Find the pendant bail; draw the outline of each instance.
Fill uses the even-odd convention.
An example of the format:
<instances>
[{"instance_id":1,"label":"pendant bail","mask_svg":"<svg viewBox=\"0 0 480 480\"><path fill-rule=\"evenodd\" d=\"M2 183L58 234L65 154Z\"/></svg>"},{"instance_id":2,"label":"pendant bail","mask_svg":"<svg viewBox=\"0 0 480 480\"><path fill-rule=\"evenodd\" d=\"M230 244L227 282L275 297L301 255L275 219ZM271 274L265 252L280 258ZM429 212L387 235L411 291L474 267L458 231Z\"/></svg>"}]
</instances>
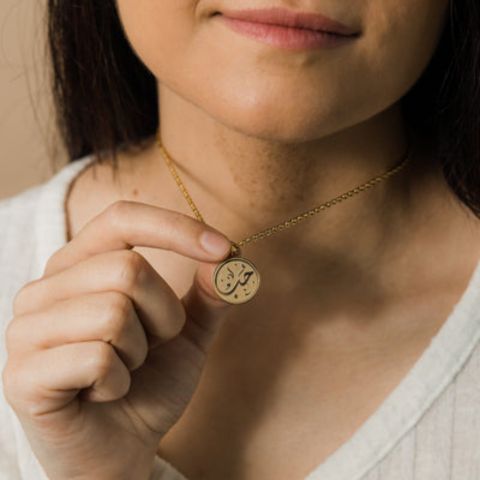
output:
<instances>
[{"instance_id":1,"label":"pendant bail","mask_svg":"<svg viewBox=\"0 0 480 480\"><path fill-rule=\"evenodd\" d=\"M229 258L236 257L240 257L241 255L241 249L239 245L235 242L232 241Z\"/></svg>"}]
</instances>

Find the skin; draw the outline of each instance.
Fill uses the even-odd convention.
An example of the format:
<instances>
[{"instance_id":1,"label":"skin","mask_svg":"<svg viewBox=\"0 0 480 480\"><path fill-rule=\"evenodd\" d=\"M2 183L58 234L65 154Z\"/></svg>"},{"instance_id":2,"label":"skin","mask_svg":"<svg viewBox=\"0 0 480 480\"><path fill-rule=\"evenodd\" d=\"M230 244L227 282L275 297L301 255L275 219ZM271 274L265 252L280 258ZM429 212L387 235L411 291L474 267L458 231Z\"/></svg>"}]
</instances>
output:
<instances>
[{"instance_id":1,"label":"skin","mask_svg":"<svg viewBox=\"0 0 480 480\"><path fill-rule=\"evenodd\" d=\"M9 359L4 376L9 396L41 461L53 478L91 478L91 469L105 469L98 478L117 478L120 470L147 479L156 449L190 479L302 478L349 438L405 375L443 323L465 288L480 255L480 223L452 196L433 158L429 139L416 139L411 162L401 173L291 229L246 247L244 254L259 266L264 284L253 302L233 308L214 298L209 278L216 259L198 254L193 245L200 229L153 142L137 153L122 152L119 177L114 182L107 165L87 169L74 182L68 196L67 211L71 241L51 259L43 278L24 287L15 300L15 316L8 331ZM206 0L117 0L120 16L131 46L157 78L162 140L179 167L180 175L208 223L236 241L330 199L387 170L400 159L407 146L407 128L398 101L418 79L432 55L446 18L447 0L372 0L304 6L335 18L362 31L356 41L338 49L289 52L262 44L227 30L212 14L228 4ZM46 375L57 364L68 366L53 380ZM93 358L87 373L81 371L79 359ZM78 398L78 388L94 384L87 396ZM244 8L271 6L265 2L248 1ZM201 337L195 321L209 328ZM146 348L142 333L155 343ZM184 220L171 223L175 211ZM105 452L105 438L114 438ZM291 456L292 445L303 445ZM142 313L135 319L133 305Z\"/></svg>"}]
</instances>

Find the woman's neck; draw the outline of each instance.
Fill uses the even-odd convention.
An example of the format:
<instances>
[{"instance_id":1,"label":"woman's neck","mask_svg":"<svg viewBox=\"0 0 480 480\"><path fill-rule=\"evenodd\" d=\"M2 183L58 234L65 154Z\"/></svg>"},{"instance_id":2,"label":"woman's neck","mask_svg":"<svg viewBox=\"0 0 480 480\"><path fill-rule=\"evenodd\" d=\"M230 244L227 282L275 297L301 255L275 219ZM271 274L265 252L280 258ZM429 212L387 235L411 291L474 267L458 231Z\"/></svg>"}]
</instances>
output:
<instances>
[{"instance_id":1,"label":"woman's neck","mask_svg":"<svg viewBox=\"0 0 480 480\"><path fill-rule=\"evenodd\" d=\"M227 127L198 108L162 86L159 94L160 128L163 143L183 173L186 183L206 197L223 205L236 215L242 224L245 211L255 207L246 220L252 227L266 222L270 223L287 215L309 208L384 172L400 160L406 149L407 140L399 106L394 107L358 125L346 129L339 133L329 134L319 139L272 139L250 136ZM159 168L163 168L161 154L154 155ZM361 203L370 201L364 198Z\"/></svg>"},{"instance_id":2,"label":"woman's neck","mask_svg":"<svg viewBox=\"0 0 480 480\"><path fill-rule=\"evenodd\" d=\"M469 271L480 242L480 225L466 215L447 186L427 147L419 144L414 156L403 170L383 182L288 229L245 246L242 253L256 263L262 273L270 278L264 287L278 292L295 290L307 302L327 302L341 291L345 303L348 297L361 298L375 286L374 291L385 296L415 291L421 286L448 280L456 268ZM376 137L355 132L339 134L333 139L280 147L247 137L242 145L239 134L213 127L205 117L203 130L193 115L184 117L166 114L169 110L167 101L162 116L162 140L177 166L180 175L206 222L225 233L233 241L238 241L324 202L389 169L404 152L403 136L387 129L380 135L381 127L393 121L394 112L385 115L379 125ZM109 165L101 166L96 176L88 169L74 184L67 206L73 236L89 220L112 202L121 199L135 200L193 215L169 171L156 144L152 143L138 154L120 154L119 181L113 183ZM156 261L151 253L150 258L163 273L169 260L159 252ZM178 272L171 277L177 279Z\"/></svg>"},{"instance_id":3,"label":"woman's neck","mask_svg":"<svg viewBox=\"0 0 480 480\"><path fill-rule=\"evenodd\" d=\"M233 240L238 241L299 214L333 198L389 170L403 158L407 148L407 134L398 105L358 125L319 139L283 142L248 136L226 127L195 106L169 91L161 90L159 109L160 113L160 129L163 145L173 160L181 178L206 222L225 233ZM419 208L412 199L413 191L423 183L428 159L414 151L410 161L403 170L372 188L326 210L287 231L278 234L261 241L270 243L312 242L316 248L329 248L355 236L361 246L363 236L376 245L396 229L399 221L405 226L405 219ZM187 213L192 213L169 171L159 148L153 143L146 160L137 174L138 189L154 190L160 184L177 191L176 197Z\"/></svg>"}]
</instances>

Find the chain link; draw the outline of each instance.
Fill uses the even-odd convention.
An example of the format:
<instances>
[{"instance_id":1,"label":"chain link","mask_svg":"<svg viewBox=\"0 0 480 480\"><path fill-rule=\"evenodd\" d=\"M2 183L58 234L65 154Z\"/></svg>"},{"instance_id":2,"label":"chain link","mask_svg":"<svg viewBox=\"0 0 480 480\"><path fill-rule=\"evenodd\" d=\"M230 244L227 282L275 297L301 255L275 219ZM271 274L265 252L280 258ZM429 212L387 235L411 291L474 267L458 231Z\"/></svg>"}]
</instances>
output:
<instances>
[{"instance_id":1,"label":"chain link","mask_svg":"<svg viewBox=\"0 0 480 480\"><path fill-rule=\"evenodd\" d=\"M399 172L407 163L410 157L410 146L406 153L399 163L383 174L375 177L360 185L330 200L274 226L273 226L247 237L239 242L232 242L232 254L238 254L241 247L251 242L256 242L275 233L282 231L296 225L307 218L311 217L330 207L350 198L360 193L365 191L391 176ZM157 143L167 164L167 165L190 207L198 220L204 223L206 223L181 180L170 156L163 146L160 135L160 131L158 129L156 136Z\"/></svg>"}]
</instances>

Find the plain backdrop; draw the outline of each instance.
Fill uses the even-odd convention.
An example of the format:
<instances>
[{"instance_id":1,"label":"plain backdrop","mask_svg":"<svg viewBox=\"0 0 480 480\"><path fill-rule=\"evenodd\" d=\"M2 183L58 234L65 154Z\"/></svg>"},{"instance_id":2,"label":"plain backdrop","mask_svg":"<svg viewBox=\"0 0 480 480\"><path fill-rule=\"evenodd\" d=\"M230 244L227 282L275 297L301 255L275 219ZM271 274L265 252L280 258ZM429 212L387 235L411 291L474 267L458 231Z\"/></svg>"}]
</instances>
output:
<instances>
[{"instance_id":1,"label":"plain backdrop","mask_svg":"<svg viewBox=\"0 0 480 480\"><path fill-rule=\"evenodd\" d=\"M46 59L46 37L45 0L0 0L0 198L13 195L31 186L47 180L62 164L63 153L58 150L58 141L54 126L48 80L48 71Z\"/></svg>"}]
</instances>

